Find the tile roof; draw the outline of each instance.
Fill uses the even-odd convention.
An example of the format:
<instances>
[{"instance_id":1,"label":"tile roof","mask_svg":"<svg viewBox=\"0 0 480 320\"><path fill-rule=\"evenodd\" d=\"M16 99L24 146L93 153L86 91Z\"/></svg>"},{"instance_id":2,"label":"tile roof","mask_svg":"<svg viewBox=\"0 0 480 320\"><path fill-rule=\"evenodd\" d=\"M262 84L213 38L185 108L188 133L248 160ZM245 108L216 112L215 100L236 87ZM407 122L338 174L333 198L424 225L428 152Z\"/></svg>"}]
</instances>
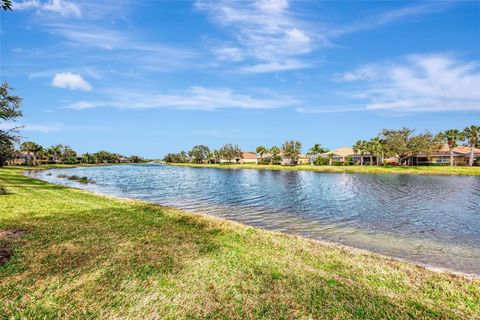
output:
<instances>
[{"instance_id":1,"label":"tile roof","mask_svg":"<svg viewBox=\"0 0 480 320\"><path fill-rule=\"evenodd\" d=\"M242 152L242 158L245 159L257 159L257 155L249 152Z\"/></svg>"}]
</instances>

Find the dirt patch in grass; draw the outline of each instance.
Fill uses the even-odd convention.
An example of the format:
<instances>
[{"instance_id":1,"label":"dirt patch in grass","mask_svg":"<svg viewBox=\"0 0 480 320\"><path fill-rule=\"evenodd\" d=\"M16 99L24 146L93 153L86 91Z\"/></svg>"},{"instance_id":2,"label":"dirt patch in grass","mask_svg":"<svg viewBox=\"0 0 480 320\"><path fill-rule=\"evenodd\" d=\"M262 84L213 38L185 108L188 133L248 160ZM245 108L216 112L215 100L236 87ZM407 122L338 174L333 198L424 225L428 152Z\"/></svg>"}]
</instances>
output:
<instances>
[{"instance_id":1,"label":"dirt patch in grass","mask_svg":"<svg viewBox=\"0 0 480 320\"><path fill-rule=\"evenodd\" d=\"M9 261L12 255L12 250L10 244L6 243L0 243L0 266Z\"/></svg>"},{"instance_id":2,"label":"dirt patch in grass","mask_svg":"<svg viewBox=\"0 0 480 320\"><path fill-rule=\"evenodd\" d=\"M0 266L1 266L10 260L10 259L13 254L12 246L11 243L7 242L0 242ZM21 229L12 229L10 230L0 231L0 241L7 240L15 238L22 236L26 233L26 231Z\"/></svg>"},{"instance_id":3,"label":"dirt patch in grass","mask_svg":"<svg viewBox=\"0 0 480 320\"><path fill-rule=\"evenodd\" d=\"M9 229L11 230L0 231L0 240L11 238L16 238L22 236L26 233L26 231L22 229Z\"/></svg>"},{"instance_id":4,"label":"dirt patch in grass","mask_svg":"<svg viewBox=\"0 0 480 320\"><path fill-rule=\"evenodd\" d=\"M0 185L0 195L5 195L7 193L4 187Z\"/></svg>"}]
</instances>

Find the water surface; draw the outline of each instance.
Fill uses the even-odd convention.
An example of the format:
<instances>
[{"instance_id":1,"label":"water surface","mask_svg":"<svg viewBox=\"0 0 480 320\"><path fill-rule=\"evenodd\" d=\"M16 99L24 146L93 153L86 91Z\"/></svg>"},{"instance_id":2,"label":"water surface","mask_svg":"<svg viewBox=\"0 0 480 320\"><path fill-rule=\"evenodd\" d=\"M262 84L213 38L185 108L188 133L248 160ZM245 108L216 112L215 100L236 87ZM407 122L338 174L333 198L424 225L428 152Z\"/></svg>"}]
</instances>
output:
<instances>
[{"instance_id":1,"label":"water surface","mask_svg":"<svg viewBox=\"0 0 480 320\"><path fill-rule=\"evenodd\" d=\"M85 167L34 172L30 174L49 182L82 188L106 194L140 199L182 209L204 213L274 230L305 236L314 239L332 241L421 264L467 273L480 275L480 177L466 176L430 176L395 174L372 174L326 173L294 171L230 170L168 166L162 165L122 165L106 167ZM85 185L56 177L60 174L84 176L94 179L97 183Z\"/></svg>"}]
</instances>

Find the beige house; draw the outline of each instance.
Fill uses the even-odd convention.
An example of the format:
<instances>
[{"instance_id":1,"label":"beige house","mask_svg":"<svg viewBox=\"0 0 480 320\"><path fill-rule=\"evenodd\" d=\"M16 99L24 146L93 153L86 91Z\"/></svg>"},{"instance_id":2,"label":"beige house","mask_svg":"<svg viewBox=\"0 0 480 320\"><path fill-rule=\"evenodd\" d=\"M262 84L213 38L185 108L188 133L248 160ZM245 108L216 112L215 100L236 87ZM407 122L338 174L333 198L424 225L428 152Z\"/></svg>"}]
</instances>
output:
<instances>
[{"instance_id":1,"label":"beige house","mask_svg":"<svg viewBox=\"0 0 480 320\"><path fill-rule=\"evenodd\" d=\"M258 164L258 162L257 155L253 153L247 152L242 152L242 156L240 157L235 158L231 161L224 159L220 159L220 163L227 163L246 164Z\"/></svg>"},{"instance_id":2,"label":"beige house","mask_svg":"<svg viewBox=\"0 0 480 320\"><path fill-rule=\"evenodd\" d=\"M247 152L242 152L242 157L240 158L236 158L235 161L236 163L243 164L257 164L259 163L257 155L253 153Z\"/></svg>"},{"instance_id":3,"label":"beige house","mask_svg":"<svg viewBox=\"0 0 480 320\"><path fill-rule=\"evenodd\" d=\"M340 148L324 153L319 156L323 157L328 158L330 154L333 154L332 162L341 162L345 163L350 156L352 159L353 163L357 164L361 163L363 157L363 163L367 165L371 161L376 164L377 158L375 155L365 154L361 155L355 153L351 147L340 147Z\"/></svg>"},{"instance_id":4,"label":"beige house","mask_svg":"<svg viewBox=\"0 0 480 320\"><path fill-rule=\"evenodd\" d=\"M440 164L450 164L450 150L448 144L443 144L439 150L429 155L425 154L418 154L409 158L409 165ZM471 151L471 147L465 146L456 146L453 150L454 165L464 165L468 164L469 159ZM480 149L474 147L474 160L480 157Z\"/></svg>"}]
</instances>

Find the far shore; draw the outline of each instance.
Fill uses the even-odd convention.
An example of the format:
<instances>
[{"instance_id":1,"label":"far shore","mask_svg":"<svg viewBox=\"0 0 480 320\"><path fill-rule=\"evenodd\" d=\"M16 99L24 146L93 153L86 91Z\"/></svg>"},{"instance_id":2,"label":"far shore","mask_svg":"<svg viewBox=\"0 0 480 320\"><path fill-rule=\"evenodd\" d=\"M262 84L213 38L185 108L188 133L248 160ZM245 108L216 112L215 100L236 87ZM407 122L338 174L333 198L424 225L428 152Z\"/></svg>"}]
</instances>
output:
<instances>
[{"instance_id":1,"label":"far shore","mask_svg":"<svg viewBox=\"0 0 480 320\"><path fill-rule=\"evenodd\" d=\"M183 166L201 168L235 169L275 170L300 171L309 171L331 173L360 173L383 174L409 174L432 175L453 175L476 176L480 176L480 166L475 166L471 167L467 166L373 166L367 165L361 166L357 165L353 166L334 166L298 165L294 166L280 165L237 164L231 164L227 163L219 164L206 164L184 163L168 163L168 165L177 166Z\"/></svg>"}]
</instances>

